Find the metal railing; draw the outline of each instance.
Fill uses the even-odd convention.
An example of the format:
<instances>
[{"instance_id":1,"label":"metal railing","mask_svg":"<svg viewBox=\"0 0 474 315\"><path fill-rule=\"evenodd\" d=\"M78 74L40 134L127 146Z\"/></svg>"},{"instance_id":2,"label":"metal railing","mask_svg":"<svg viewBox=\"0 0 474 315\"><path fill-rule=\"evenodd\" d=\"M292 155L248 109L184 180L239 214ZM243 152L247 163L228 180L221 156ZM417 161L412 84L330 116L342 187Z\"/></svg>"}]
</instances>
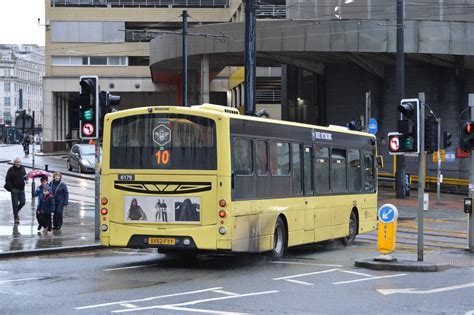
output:
<instances>
[{"instance_id":1,"label":"metal railing","mask_svg":"<svg viewBox=\"0 0 474 315\"><path fill-rule=\"evenodd\" d=\"M51 6L54 7L58 6L79 7L150 7L154 8L159 7L167 8L180 7L200 7L225 8L229 6L229 0L51 0Z\"/></svg>"},{"instance_id":2,"label":"metal railing","mask_svg":"<svg viewBox=\"0 0 474 315\"><path fill-rule=\"evenodd\" d=\"M270 104L277 103L281 103L281 90L261 90L257 89L255 97L256 97L256 102L259 103L263 104L265 103Z\"/></svg>"},{"instance_id":3,"label":"metal railing","mask_svg":"<svg viewBox=\"0 0 474 315\"><path fill-rule=\"evenodd\" d=\"M256 14L257 18L261 19L265 18L274 19L285 19L286 17L286 5L258 5L256 9Z\"/></svg>"}]
</instances>

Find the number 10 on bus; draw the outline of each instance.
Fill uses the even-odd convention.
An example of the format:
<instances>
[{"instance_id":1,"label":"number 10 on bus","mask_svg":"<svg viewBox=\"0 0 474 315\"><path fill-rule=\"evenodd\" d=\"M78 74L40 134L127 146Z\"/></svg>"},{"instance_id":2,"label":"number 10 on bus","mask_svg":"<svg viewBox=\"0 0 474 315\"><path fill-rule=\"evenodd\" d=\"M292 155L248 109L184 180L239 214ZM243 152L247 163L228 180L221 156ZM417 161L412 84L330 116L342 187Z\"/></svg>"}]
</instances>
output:
<instances>
[{"instance_id":1,"label":"number 10 on bus","mask_svg":"<svg viewBox=\"0 0 474 315\"><path fill-rule=\"evenodd\" d=\"M157 165L168 165L170 158L170 154L168 150L159 150L155 153L156 161Z\"/></svg>"}]
</instances>

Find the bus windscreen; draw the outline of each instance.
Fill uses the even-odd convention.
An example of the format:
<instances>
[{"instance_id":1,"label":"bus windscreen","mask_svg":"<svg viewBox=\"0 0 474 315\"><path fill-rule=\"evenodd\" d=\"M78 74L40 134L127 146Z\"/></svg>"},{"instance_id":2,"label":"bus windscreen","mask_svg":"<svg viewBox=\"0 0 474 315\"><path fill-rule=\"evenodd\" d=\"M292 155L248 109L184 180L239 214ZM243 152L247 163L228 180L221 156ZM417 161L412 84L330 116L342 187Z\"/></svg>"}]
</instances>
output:
<instances>
[{"instance_id":1,"label":"bus windscreen","mask_svg":"<svg viewBox=\"0 0 474 315\"><path fill-rule=\"evenodd\" d=\"M172 169L213 170L217 169L216 136L215 122L211 119L197 116L177 114L144 114L117 119L112 122L110 154L110 169Z\"/></svg>"}]
</instances>

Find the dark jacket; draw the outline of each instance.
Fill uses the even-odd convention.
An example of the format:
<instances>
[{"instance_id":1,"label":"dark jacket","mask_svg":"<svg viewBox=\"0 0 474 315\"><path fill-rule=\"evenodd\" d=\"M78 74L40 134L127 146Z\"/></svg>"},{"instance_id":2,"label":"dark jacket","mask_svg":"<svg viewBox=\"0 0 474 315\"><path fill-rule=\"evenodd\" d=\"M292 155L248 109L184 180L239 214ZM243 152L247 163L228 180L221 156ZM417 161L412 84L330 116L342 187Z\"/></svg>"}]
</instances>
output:
<instances>
[{"instance_id":1,"label":"dark jacket","mask_svg":"<svg viewBox=\"0 0 474 315\"><path fill-rule=\"evenodd\" d=\"M44 214L50 214L54 212L55 210L55 199L52 193L51 192L46 196L45 197L42 193L42 188L41 190L41 194L39 197L39 203L37 208L37 212L38 211ZM38 189L37 192L38 194Z\"/></svg>"},{"instance_id":2,"label":"dark jacket","mask_svg":"<svg viewBox=\"0 0 474 315\"><path fill-rule=\"evenodd\" d=\"M22 191L24 190L25 184L25 179L26 173L25 169L21 164L20 167L13 166L8 169L5 181L6 181L6 184L10 186L10 189L18 189Z\"/></svg>"},{"instance_id":3,"label":"dark jacket","mask_svg":"<svg viewBox=\"0 0 474 315\"><path fill-rule=\"evenodd\" d=\"M68 203L68 191L67 187L65 183L61 181L57 182L54 180L50 182L51 191L54 195L56 205L67 205Z\"/></svg>"}]
</instances>

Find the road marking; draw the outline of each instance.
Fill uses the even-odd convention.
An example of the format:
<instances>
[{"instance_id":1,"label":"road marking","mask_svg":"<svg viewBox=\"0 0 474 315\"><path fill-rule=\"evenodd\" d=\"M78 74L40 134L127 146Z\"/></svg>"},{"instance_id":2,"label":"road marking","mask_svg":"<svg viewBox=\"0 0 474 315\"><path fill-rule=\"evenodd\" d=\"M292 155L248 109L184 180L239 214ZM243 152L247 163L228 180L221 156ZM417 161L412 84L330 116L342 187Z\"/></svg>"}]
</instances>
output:
<instances>
[{"instance_id":1,"label":"road marking","mask_svg":"<svg viewBox=\"0 0 474 315\"><path fill-rule=\"evenodd\" d=\"M357 275L368 277L375 277L372 275L366 274L352 271L344 270L340 270L340 272L341 272Z\"/></svg>"},{"instance_id":2,"label":"road marking","mask_svg":"<svg viewBox=\"0 0 474 315\"><path fill-rule=\"evenodd\" d=\"M38 277L34 278L28 278L18 279L4 280L0 280L0 284L4 283L17 282L24 281L41 280L46 278L43 277Z\"/></svg>"},{"instance_id":3,"label":"road marking","mask_svg":"<svg viewBox=\"0 0 474 315\"><path fill-rule=\"evenodd\" d=\"M120 313L133 311L137 311L154 309L170 307L178 307L190 305L194 305L202 303L232 299L246 297L277 293L280 291L273 290L271 291L267 291L257 292L232 296L228 296L213 298L204 299L185 302L176 304L164 305L158 305L133 309L128 309L111 311L114 313ZM225 313L223 312L219 312L220 314ZM212 311L215 312L217 311Z\"/></svg>"},{"instance_id":4,"label":"road marking","mask_svg":"<svg viewBox=\"0 0 474 315\"><path fill-rule=\"evenodd\" d=\"M382 294L384 295L399 294L427 294L443 292L447 291L460 289L470 287L474 287L474 282L470 282L470 283L440 288L428 290L420 291L413 291L417 289L413 288L397 289L378 289L377 291Z\"/></svg>"},{"instance_id":5,"label":"road marking","mask_svg":"<svg viewBox=\"0 0 474 315\"><path fill-rule=\"evenodd\" d=\"M472 310L467 312L463 315L474 315L474 310Z\"/></svg>"},{"instance_id":6,"label":"road marking","mask_svg":"<svg viewBox=\"0 0 474 315\"><path fill-rule=\"evenodd\" d=\"M277 278L273 278L273 280L281 280L294 278L306 276L311 275L326 273L332 272L340 270L341 269L327 269L329 270L325 270L316 272L300 274L296 275L288 276Z\"/></svg>"},{"instance_id":7,"label":"road marking","mask_svg":"<svg viewBox=\"0 0 474 315\"><path fill-rule=\"evenodd\" d=\"M130 309L134 308L138 308L139 307L133 304L127 303L122 303L124 304L119 304L122 306Z\"/></svg>"},{"instance_id":8,"label":"road marking","mask_svg":"<svg viewBox=\"0 0 474 315\"><path fill-rule=\"evenodd\" d=\"M239 294L235 293L222 290L213 290L212 292L218 293L230 296L235 296Z\"/></svg>"},{"instance_id":9,"label":"road marking","mask_svg":"<svg viewBox=\"0 0 474 315\"><path fill-rule=\"evenodd\" d=\"M211 310L202 309L190 308L181 307L173 306L162 306L161 309L173 310L178 311L194 312L201 313L229 315L245 315L249 313L241 313L227 312Z\"/></svg>"},{"instance_id":10,"label":"road marking","mask_svg":"<svg viewBox=\"0 0 474 315\"><path fill-rule=\"evenodd\" d=\"M161 264L149 264L147 265L139 265L124 267L115 268L105 269L102 271L115 271L120 270L135 269L147 267L156 266Z\"/></svg>"},{"instance_id":11,"label":"road marking","mask_svg":"<svg viewBox=\"0 0 474 315\"><path fill-rule=\"evenodd\" d=\"M77 310L88 309L101 307L115 305L126 304L138 302L142 302L171 297L200 293L205 292L222 289L222 287L214 287L212 288L185 292L158 296L150 297L142 299L132 300L120 301L101 304L91 305L80 307L76 307Z\"/></svg>"},{"instance_id":12,"label":"road marking","mask_svg":"<svg viewBox=\"0 0 474 315\"><path fill-rule=\"evenodd\" d=\"M338 284L343 284L359 282L373 280L388 278L398 277L402 276L406 276L408 274L395 274L397 275L381 276L377 277L365 278L353 280L337 282L333 283L333 284L337 285Z\"/></svg>"},{"instance_id":13,"label":"road marking","mask_svg":"<svg viewBox=\"0 0 474 315\"><path fill-rule=\"evenodd\" d=\"M307 282L291 279L284 279L284 281L290 282L298 284L306 285L311 286L315 284Z\"/></svg>"},{"instance_id":14,"label":"road marking","mask_svg":"<svg viewBox=\"0 0 474 315\"><path fill-rule=\"evenodd\" d=\"M316 266L331 267L343 267L343 265L324 264L308 263L296 262L284 261L275 261L270 263L277 264L285 264L302 265Z\"/></svg>"}]
</instances>

